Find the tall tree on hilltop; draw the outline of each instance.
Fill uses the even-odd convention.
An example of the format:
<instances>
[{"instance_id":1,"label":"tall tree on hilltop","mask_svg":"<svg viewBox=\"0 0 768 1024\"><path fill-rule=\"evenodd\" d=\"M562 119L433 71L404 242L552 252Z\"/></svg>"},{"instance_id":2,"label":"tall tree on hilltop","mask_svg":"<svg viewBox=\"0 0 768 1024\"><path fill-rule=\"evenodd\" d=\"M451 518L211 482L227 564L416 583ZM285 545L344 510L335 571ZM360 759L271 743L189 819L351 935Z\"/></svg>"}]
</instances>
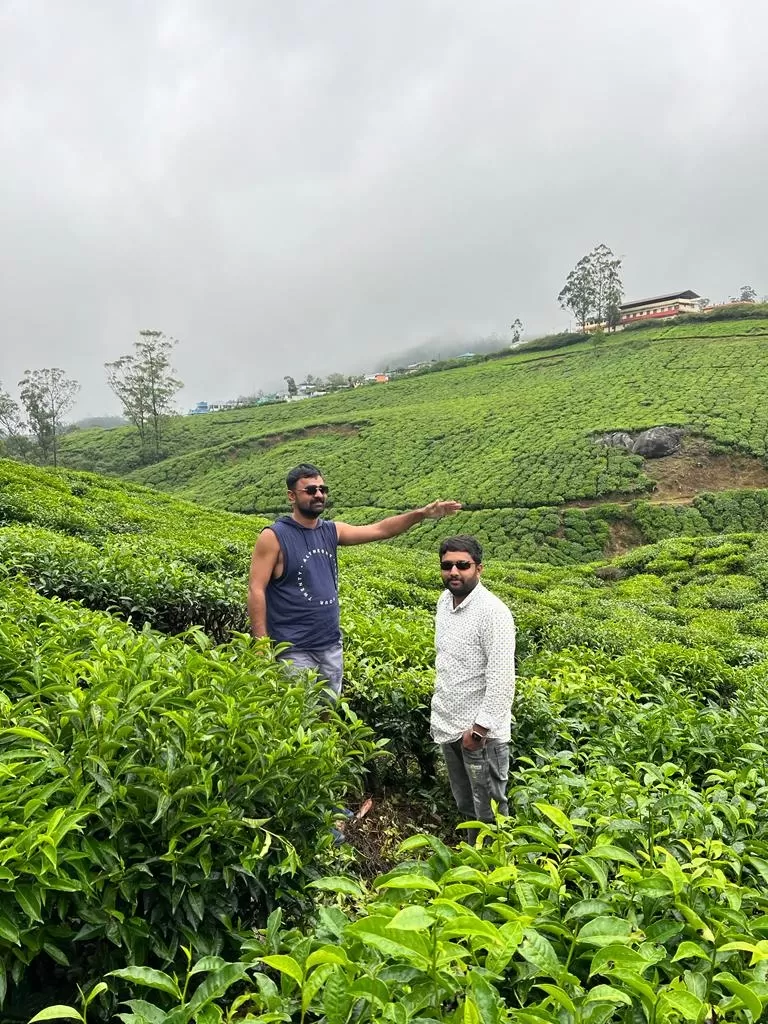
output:
<instances>
[{"instance_id":1,"label":"tall tree on hilltop","mask_svg":"<svg viewBox=\"0 0 768 1024\"><path fill-rule=\"evenodd\" d=\"M558 297L561 307L571 311L583 330L591 319L615 327L619 321L617 315L623 292L621 277L621 261L606 244L602 243L580 259L568 276L565 284Z\"/></svg>"},{"instance_id":2,"label":"tall tree on hilltop","mask_svg":"<svg viewBox=\"0 0 768 1024\"><path fill-rule=\"evenodd\" d=\"M295 380L292 376L285 376L284 379L287 384L287 389L289 397L294 397L298 394L298 389Z\"/></svg>"},{"instance_id":3,"label":"tall tree on hilltop","mask_svg":"<svg viewBox=\"0 0 768 1024\"><path fill-rule=\"evenodd\" d=\"M75 380L68 377L61 368L46 368L38 370L26 370L23 378L19 383L21 403L26 411L29 429L36 441L42 462L52 461L55 467L58 463L58 437L61 432L63 415L70 409L80 388L80 384Z\"/></svg>"},{"instance_id":4,"label":"tall tree on hilltop","mask_svg":"<svg viewBox=\"0 0 768 1024\"><path fill-rule=\"evenodd\" d=\"M172 400L183 384L175 375L175 371L171 365L171 352L177 341L156 330L142 330L134 344L134 352L124 355L114 362L106 364L108 384L121 402L124 413L137 429L143 458L151 448L154 458L159 458L163 422L172 412Z\"/></svg>"},{"instance_id":5,"label":"tall tree on hilltop","mask_svg":"<svg viewBox=\"0 0 768 1024\"><path fill-rule=\"evenodd\" d=\"M124 414L137 429L142 452L145 448L147 435L147 396L146 381L143 374L138 371L135 356L125 355L111 363L105 363L108 385L120 401Z\"/></svg>"},{"instance_id":6,"label":"tall tree on hilltop","mask_svg":"<svg viewBox=\"0 0 768 1024\"><path fill-rule=\"evenodd\" d=\"M21 418L19 405L3 387L0 382L0 434L6 437L11 435L21 428Z\"/></svg>"},{"instance_id":7,"label":"tall tree on hilltop","mask_svg":"<svg viewBox=\"0 0 768 1024\"><path fill-rule=\"evenodd\" d=\"M25 425L22 419L19 405L0 384L0 440L5 453L12 458L25 458L30 444L29 438L25 436Z\"/></svg>"},{"instance_id":8,"label":"tall tree on hilltop","mask_svg":"<svg viewBox=\"0 0 768 1024\"><path fill-rule=\"evenodd\" d=\"M595 302L595 292L594 269L588 256L584 256L578 262L574 268L568 275L565 285L558 296L558 300L562 308L571 311L578 322L583 333L592 314Z\"/></svg>"},{"instance_id":9,"label":"tall tree on hilltop","mask_svg":"<svg viewBox=\"0 0 768 1024\"><path fill-rule=\"evenodd\" d=\"M515 346L520 343L523 330L523 324L518 316L513 322L510 327L512 334L511 346Z\"/></svg>"},{"instance_id":10,"label":"tall tree on hilltop","mask_svg":"<svg viewBox=\"0 0 768 1024\"><path fill-rule=\"evenodd\" d=\"M605 244L601 243L587 256L593 267L595 292L594 301L594 318L601 324L609 322L610 314L618 311L623 295L623 287L620 276L621 266L621 259L615 256L611 249Z\"/></svg>"},{"instance_id":11,"label":"tall tree on hilltop","mask_svg":"<svg viewBox=\"0 0 768 1024\"><path fill-rule=\"evenodd\" d=\"M757 294L754 288L748 284L741 287L738 299L734 299L731 301L735 301L747 303L755 303L757 299Z\"/></svg>"}]
</instances>

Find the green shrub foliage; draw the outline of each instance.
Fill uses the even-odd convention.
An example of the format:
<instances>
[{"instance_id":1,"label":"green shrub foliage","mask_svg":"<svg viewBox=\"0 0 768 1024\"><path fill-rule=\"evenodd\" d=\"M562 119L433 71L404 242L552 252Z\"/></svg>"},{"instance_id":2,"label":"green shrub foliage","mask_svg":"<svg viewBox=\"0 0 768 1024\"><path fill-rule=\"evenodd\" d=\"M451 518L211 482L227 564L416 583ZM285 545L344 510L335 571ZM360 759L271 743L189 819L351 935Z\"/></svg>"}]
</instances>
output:
<instances>
[{"instance_id":1,"label":"green shrub foliage","mask_svg":"<svg viewBox=\"0 0 768 1024\"><path fill-rule=\"evenodd\" d=\"M10 980L20 981L26 966L42 955L61 965L110 960L110 951L123 962L174 961L181 942L210 953L222 952L235 930L264 920L279 892L296 888L302 872L329 843L328 824L334 808L356 786L373 748L368 730L354 718L329 712L318 691L304 680L290 681L279 664L244 638L216 647L198 630L181 642L147 630L139 633L109 617L44 599L18 583L0 587L0 660L2 724L0 731L0 813L5 821L0 872L0 961Z\"/></svg>"},{"instance_id":2,"label":"green shrub foliage","mask_svg":"<svg viewBox=\"0 0 768 1024\"><path fill-rule=\"evenodd\" d=\"M487 846L446 845L425 828L406 842L395 869L366 883L350 854L332 854L330 827L335 811L361 791L446 794L446 784L427 731L433 675L433 610L440 588L435 533L428 553L384 545L342 551L340 592L347 670L344 705L333 711L307 678L291 680L266 647L238 634L250 545L260 522L189 506L151 493L86 476L15 469L4 493L7 525L0 530L0 812L5 823L0 851L0 988L9 1001L55 978L63 1001L76 1002L75 981L90 995L89 1021L120 1012L127 1024L211 1024L239 1018L353 1024L363 1020L552 1023L759 1021L768 1007L768 750L768 539L753 528L762 512L756 495L741 532L722 532L736 515L733 495L703 496L693 509L716 534L671 536L605 563L556 564L488 559L484 579L515 613L518 638L510 818L487 828ZM589 549L593 508L568 510L559 540ZM207 618L216 600L226 598L230 617L224 624Z\"/></svg>"}]
</instances>

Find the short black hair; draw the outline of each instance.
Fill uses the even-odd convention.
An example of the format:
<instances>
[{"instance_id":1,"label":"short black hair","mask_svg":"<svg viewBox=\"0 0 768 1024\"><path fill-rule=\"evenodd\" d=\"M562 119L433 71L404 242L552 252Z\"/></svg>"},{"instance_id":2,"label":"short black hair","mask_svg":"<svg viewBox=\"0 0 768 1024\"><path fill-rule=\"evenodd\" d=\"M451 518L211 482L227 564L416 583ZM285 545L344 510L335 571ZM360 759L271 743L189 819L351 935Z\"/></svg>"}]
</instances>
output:
<instances>
[{"instance_id":1,"label":"short black hair","mask_svg":"<svg viewBox=\"0 0 768 1024\"><path fill-rule=\"evenodd\" d=\"M441 559L448 551L457 552L467 552L476 564L482 564L483 552L482 546L475 537L468 535L458 535L446 538L441 542L439 550L439 555Z\"/></svg>"},{"instance_id":2,"label":"short black hair","mask_svg":"<svg viewBox=\"0 0 768 1024\"><path fill-rule=\"evenodd\" d=\"M321 477L322 473L314 464L304 463L296 466L289 471L286 478L286 485L289 490L293 490L298 480L304 478Z\"/></svg>"}]
</instances>

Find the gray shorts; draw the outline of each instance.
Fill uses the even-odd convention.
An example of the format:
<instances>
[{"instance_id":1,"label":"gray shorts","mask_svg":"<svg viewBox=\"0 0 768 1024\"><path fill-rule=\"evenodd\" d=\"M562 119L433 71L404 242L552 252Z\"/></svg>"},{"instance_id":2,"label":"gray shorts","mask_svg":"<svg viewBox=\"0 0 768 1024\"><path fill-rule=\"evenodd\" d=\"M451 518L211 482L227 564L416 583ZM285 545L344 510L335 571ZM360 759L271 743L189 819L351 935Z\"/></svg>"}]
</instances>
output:
<instances>
[{"instance_id":1,"label":"gray shorts","mask_svg":"<svg viewBox=\"0 0 768 1024\"><path fill-rule=\"evenodd\" d=\"M331 647L313 650L301 649L292 647L277 655L278 660L291 664L295 670L314 669L325 682L333 695L334 699L338 698L341 692L343 675L343 651L341 641Z\"/></svg>"}]
</instances>

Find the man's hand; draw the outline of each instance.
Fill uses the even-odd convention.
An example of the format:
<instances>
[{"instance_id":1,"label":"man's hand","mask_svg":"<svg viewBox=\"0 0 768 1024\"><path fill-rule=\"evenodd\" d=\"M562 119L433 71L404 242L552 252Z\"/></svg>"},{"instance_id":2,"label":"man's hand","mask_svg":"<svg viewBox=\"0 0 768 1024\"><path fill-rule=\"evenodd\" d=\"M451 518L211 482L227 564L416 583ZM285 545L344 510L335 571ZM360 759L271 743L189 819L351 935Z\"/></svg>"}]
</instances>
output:
<instances>
[{"instance_id":1,"label":"man's hand","mask_svg":"<svg viewBox=\"0 0 768 1024\"><path fill-rule=\"evenodd\" d=\"M273 647L271 639L267 636L251 637L251 649L256 656L267 658L273 657Z\"/></svg>"},{"instance_id":2,"label":"man's hand","mask_svg":"<svg viewBox=\"0 0 768 1024\"><path fill-rule=\"evenodd\" d=\"M474 752L480 750L485 746L486 740L485 731L476 726L472 726L471 728L466 730L462 735L462 745L463 749Z\"/></svg>"},{"instance_id":3,"label":"man's hand","mask_svg":"<svg viewBox=\"0 0 768 1024\"><path fill-rule=\"evenodd\" d=\"M425 506L422 510L425 518L435 519L439 519L457 512L462 508L462 504L456 501L450 500L437 500Z\"/></svg>"}]
</instances>

